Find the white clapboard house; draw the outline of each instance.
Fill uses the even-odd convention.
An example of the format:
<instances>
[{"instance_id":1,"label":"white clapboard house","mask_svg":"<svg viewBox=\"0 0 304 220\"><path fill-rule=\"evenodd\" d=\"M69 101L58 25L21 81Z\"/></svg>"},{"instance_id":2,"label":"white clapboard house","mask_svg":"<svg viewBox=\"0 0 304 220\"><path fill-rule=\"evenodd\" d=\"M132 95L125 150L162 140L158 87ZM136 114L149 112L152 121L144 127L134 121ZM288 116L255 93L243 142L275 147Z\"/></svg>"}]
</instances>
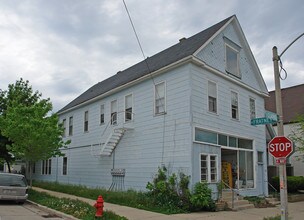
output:
<instances>
[{"instance_id":1,"label":"white clapboard house","mask_svg":"<svg viewBox=\"0 0 304 220\"><path fill-rule=\"evenodd\" d=\"M238 20L236 16L232 16L188 38L183 38L176 44L94 85L59 111L60 120L65 126L64 140L70 139L71 143L67 149L62 149L65 157L58 157L36 163L34 178L41 180L123 190L131 189L144 190L148 182L152 180L159 167L165 166L170 174L182 172L190 176L190 187L201 181L206 181L216 194L219 184L223 181L226 188L236 189L242 195L267 195L267 175L265 126L254 126L250 124L251 119L265 116L264 99L268 94L266 86Z\"/></svg>"}]
</instances>

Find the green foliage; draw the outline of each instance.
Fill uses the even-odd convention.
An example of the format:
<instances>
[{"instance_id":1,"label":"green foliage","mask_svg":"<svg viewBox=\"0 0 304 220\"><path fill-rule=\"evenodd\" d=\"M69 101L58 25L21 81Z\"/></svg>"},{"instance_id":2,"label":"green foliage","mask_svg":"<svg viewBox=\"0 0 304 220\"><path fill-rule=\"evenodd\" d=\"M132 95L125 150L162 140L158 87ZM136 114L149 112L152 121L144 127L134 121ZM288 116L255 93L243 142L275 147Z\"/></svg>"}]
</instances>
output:
<instances>
[{"instance_id":1,"label":"green foliage","mask_svg":"<svg viewBox=\"0 0 304 220\"><path fill-rule=\"evenodd\" d=\"M264 217L263 220L281 220L281 216L279 215L272 217Z\"/></svg>"},{"instance_id":2,"label":"green foliage","mask_svg":"<svg viewBox=\"0 0 304 220\"><path fill-rule=\"evenodd\" d=\"M49 113L52 111L52 105L49 99L42 99L41 95L38 91L34 92L28 82L21 79L14 84L9 85L8 91L1 91L0 100L1 105L0 126L1 134L9 139L12 143L7 149L16 157L32 162L49 158L56 155L61 155L60 150L59 149L66 146L70 142L62 142L62 134L63 130L62 126L58 126L58 115Z\"/></svg>"},{"instance_id":3,"label":"green foliage","mask_svg":"<svg viewBox=\"0 0 304 220\"><path fill-rule=\"evenodd\" d=\"M294 193L298 191L299 190L304 190L304 177L302 176L287 176L287 189L288 193ZM280 187L279 178L278 176L272 178L272 185L277 189L275 190L280 191Z\"/></svg>"},{"instance_id":4,"label":"green foliage","mask_svg":"<svg viewBox=\"0 0 304 220\"><path fill-rule=\"evenodd\" d=\"M91 205L87 203L78 200L74 200L65 198L59 198L48 195L50 194L34 191L36 190L30 190L29 193L29 198L30 200L47 207L73 216L79 219L92 220L94 219L96 209ZM101 219L108 220L108 219L115 220L127 220L127 218L119 216L112 212L108 211L104 211L104 213Z\"/></svg>"},{"instance_id":5,"label":"green foliage","mask_svg":"<svg viewBox=\"0 0 304 220\"><path fill-rule=\"evenodd\" d=\"M295 143L295 150L300 152L304 152L304 114L300 115L298 115L293 122L292 126L291 127L291 135L289 136ZM297 158L298 160L302 160L304 163L304 157L301 153L299 157L298 155Z\"/></svg>"},{"instance_id":6,"label":"green foliage","mask_svg":"<svg viewBox=\"0 0 304 220\"><path fill-rule=\"evenodd\" d=\"M152 183L148 182L146 187L149 191L148 196L155 206L160 207L168 211L168 213L175 213L189 211L190 204L189 203L188 184L189 186L189 177L181 173L180 173L178 178L176 174L171 174L173 175L168 176L166 167L158 168L158 173L154 178Z\"/></svg>"},{"instance_id":7,"label":"green foliage","mask_svg":"<svg viewBox=\"0 0 304 220\"><path fill-rule=\"evenodd\" d=\"M193 194L190 193L189 187L189 176L185 175L184 173L180 172L178 177L174 174L168 176L166 167L163 167L159 169L152 183L149 182L146 187L149 191L148 195L156 206L162 207L166 209L171 213L174 213L174 209L176 212L185 211L183 212L206 210L215 210L215 204L211 197L211 191L206 183L196 183Z\"/></svg>"},{"instance_id":8,"label":"green foliage","mask_svg":"<svg viewBox=\"0 0 304 220\"><path fill-rule=\"evenodd\" d=\"M168 177L166 168L160 168L152 183L148 182L147 186L148 192L139 192L131 190L124 192L115 192L100 188L88 188L85 186L64 184L60 184L55 182L50 182L34 181L33 185L42 188L65 193L77 196L96 200L99 195L102 195L105 201L111 203L157 212L167 214L185 213L186 212L204 210L214 210L214 202L211 198L211 192L206 183L198 183L192 195L188 187L189 185L189 177L181 172L179 175L173 174ZM190 199L192 199L194 204L191 203Z\"/></svg>"},{"instance_id":9,"label":"green foliage","mask_svg":"<svg viewBox=\"0 0 304 220\"><path fill-rule=\"evenodd\" d=\"M214 211L215 209L215 204L211 197L211 189L209 189L207 183L203 182L201 183L199 183L195 184L194 191L190 198L191 203L193 207L193 209L197 211L204 210Z\"/></svg>"}]
</instances>

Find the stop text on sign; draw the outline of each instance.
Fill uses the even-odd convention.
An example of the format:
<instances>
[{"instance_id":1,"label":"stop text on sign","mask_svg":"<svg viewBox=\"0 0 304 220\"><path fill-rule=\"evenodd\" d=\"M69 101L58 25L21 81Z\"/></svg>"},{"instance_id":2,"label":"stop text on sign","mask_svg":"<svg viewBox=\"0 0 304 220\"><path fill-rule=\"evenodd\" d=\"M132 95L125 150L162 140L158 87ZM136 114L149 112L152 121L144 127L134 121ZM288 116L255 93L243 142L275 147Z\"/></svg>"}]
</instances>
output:
<instances>
[{"instance_id":1,"label":"stop text on sign","mask_svg":"<svg viewBox=\"0 0 304 220\"><path fill-rule=\"evenodd\" d=\"M269 144L269 151L272 152L277 152L288 151L292 148L292 144L290 143L272 143L274 144Z\"/></svg>"}]
</instances>

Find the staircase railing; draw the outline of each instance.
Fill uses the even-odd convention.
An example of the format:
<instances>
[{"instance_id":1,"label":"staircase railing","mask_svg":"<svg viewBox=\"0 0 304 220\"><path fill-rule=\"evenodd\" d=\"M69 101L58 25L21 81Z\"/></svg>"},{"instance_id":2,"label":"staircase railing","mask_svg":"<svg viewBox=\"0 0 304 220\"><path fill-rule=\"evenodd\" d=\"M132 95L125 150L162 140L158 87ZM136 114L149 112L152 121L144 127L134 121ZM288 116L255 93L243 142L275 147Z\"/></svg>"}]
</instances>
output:
<instances>
[{"instance_id":1,"label":"staircase railing","mask_svg":"<svg viewBox=\"0 0 304 220\"><path fill-rule=\"evenodd\" d=\"M225 186L230 190L232 194L231 199L231 208L234 209L234 199L236 194L238 196L239 195L239 191L236 189L230 187L227 183L222 180L221 179L221 183L225 185L223 186ZM220 189L223 191L223 188ZM222 193L221 194L222 196Z\"/></svg>"},{"instance_id":2,"label":"staircase railing","mask_svg":"<svg viewBox=\"0 0 304 220\"><path fill-rule=\"evenodd\" d=\"M276 198L280 197L279 196L278 197L279 193L276 189L272 184L268 182L268 184L274 191L274 197Z\"/></svg>"},{"instance_id":3,"label":"staircase railing","mask_svg":"<svg viewBox=\"0 0 304 220\"><path fill-rule=\"evenodd\" d=\"M133 121L134 117L134 113L132 112L124 111L120 111L113 114L112 114L110 119L107 123L106 126L102 132L101 136L101 142L96 144L91 144L91 155L94 156L100 156L105 148L107 143L108 143L115 129L119 128L123 128L130 129L124 126L126 122L123 119L127 116L125 115L132 115L130 121ZM100 148L100 149L99 153L95 154L97 153L94 154L93 149L94 146L99 146ZM121 117L117 117L122 114L122 120L119 121L117 120L120 119L121 119ZM104 143L102 140L105 140ZM121 123L117 123L120 122L121 121Z\"/></svg>"}]
</instances>

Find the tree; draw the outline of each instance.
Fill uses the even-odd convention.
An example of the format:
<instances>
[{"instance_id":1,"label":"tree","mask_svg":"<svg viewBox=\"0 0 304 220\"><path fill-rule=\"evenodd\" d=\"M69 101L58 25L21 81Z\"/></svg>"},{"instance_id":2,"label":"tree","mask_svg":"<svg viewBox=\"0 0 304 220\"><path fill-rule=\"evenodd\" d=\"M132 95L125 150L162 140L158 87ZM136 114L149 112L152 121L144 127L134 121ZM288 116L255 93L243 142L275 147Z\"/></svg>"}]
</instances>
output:
<instances>
[{"instance_id":1,"label":"tree","mask_svg":"<svg viewBox=\"0 0 304 220\"><path fill-rule=\"evenodd\" d=\"M304 152L304 114L302 115L298 115L294 121L291 131L291 133L290 138L294 141L296 146L296 150L300 152ZM304 158L302 155L301 158L299 157L298 159L302 159L303 163L304 162Z\"/></svg>"},{"instance_id":2,"label":"tree","mask_svg":"<svg viewBox=\"0 0 304 220\"><path fill-rule=\"evenodd\" d=\"M4 109L0 116L0 129L3 136L8 137L12 144L8 149L15 157L23 159L29 163L30 171L30 181L32 186L32 180L31 176L32 172L32 164L40 160L44 160L54 156L61 156L62 154L60 148L66 147L69 141L65 142L62 139L63 128L62 125L58 125L58 118L57 114L51 113L52 109L52 105L49 99L42 99L41 95L38 91L34 92L28 81L24 81L21 79L14 84L9 85L9 89L3 97Z\"/></svg>"}]
</instances>

